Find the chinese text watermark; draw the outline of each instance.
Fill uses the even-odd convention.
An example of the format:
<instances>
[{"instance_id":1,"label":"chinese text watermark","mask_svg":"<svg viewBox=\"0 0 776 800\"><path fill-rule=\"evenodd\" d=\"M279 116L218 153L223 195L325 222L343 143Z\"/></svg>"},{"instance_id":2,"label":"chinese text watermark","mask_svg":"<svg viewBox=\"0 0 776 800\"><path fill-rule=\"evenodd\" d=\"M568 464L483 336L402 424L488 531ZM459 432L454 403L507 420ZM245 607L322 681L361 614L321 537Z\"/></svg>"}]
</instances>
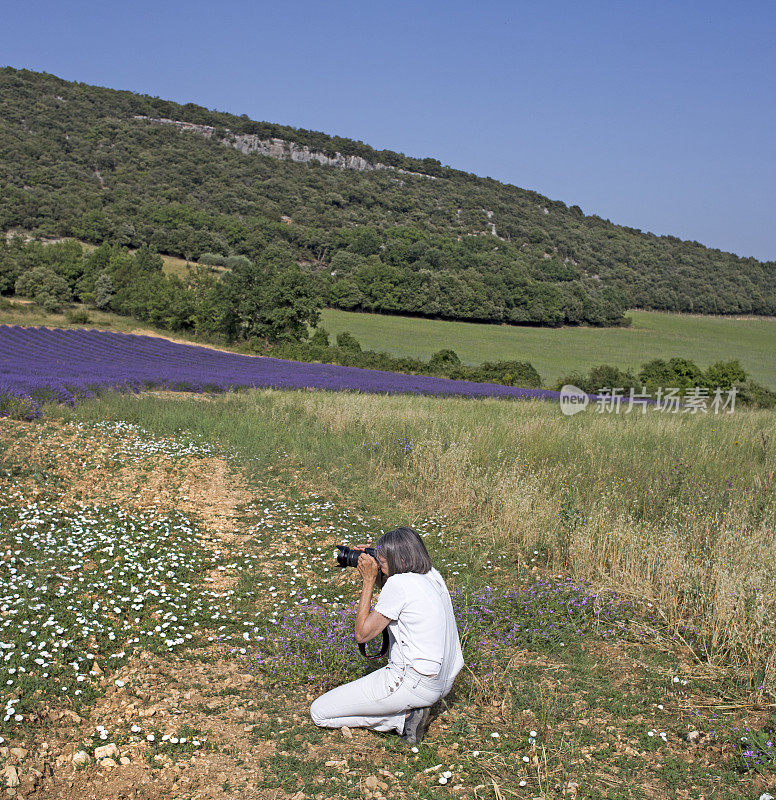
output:
<instances>
[{"instance_id":1,"label":"chinese text watermark","mask_svg":"<svg viewBox=\"0 0 776 800\"><path fill-rule=\"evenodd\" d=\"M705 414L710 412L716 414L733 413L735 406L736 386L729 389L700 387L691 387L686 389L683 394L681 388L658 388L653 393L647 392L644 386L639 393L633 387L626 391L623 387L602 388L593 395L589 395L574 385L567 384L562 387L560 394L560 406L563 414L570 416L584 410L590 404L597 413L639 413L644 414L649 410L665 413L674 413Z\"/></svg>"}]
</instances>

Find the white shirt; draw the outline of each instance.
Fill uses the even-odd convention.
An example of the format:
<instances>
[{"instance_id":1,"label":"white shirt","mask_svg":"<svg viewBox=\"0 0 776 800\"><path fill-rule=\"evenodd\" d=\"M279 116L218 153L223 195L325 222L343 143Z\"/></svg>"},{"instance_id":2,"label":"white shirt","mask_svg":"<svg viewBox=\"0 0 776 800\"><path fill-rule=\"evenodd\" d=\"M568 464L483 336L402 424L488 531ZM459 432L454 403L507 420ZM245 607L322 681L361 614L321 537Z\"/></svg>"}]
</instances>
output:
<instances>
[{"instance_id":1,"label":"white shirt","mask_svg":"<svg viewBox=\"0 0 776 800\"><path fill-rule=\"evenodd\" d=\"M454 677L464 665L457 627L450 596L443 579L438 571L432 568L427 574L402 573L389 576L381 590L375 610L392 621L387 625L391 645L389 663L401 669L405 664L426 675L437 675L446 680Z\"/></svg>"}]
</instances>

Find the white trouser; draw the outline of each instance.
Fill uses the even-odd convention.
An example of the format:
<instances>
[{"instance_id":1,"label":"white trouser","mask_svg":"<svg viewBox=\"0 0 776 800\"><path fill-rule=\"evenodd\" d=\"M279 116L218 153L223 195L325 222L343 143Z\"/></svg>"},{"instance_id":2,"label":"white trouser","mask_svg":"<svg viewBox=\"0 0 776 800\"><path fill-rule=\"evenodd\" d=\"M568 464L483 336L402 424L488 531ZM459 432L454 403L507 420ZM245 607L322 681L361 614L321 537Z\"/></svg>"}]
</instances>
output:
<instances>
[{"instance_id":1,"label":"white trouser","mask_svg":"<svg viewBox=\"0 0 776 800\"><path fill-rule=\"evenodd\" d=\"M322 727L365 727L377 731L395 731L401 735L404 731L405 713L412 709L430 706L449 693L455 679L423 676L410 667L403 671L395 666L389 665L361 678L333 689L315 700L311 706L310 713L315 724Z\"/></svg>"}]
</instances>

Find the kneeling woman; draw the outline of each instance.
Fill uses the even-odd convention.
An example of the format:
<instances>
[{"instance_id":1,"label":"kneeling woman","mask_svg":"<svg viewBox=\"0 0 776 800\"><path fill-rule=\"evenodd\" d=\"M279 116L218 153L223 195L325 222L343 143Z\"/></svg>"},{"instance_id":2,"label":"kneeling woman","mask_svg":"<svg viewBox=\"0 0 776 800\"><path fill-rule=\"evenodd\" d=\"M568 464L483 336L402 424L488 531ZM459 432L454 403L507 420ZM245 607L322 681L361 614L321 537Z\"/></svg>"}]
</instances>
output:
<instances>
[{"instance_id":1,"label":"kneeling woman","mask_svg":"<svg viewBox=\"0 0 776 800\"><path fill-rule=\"evenodd\" d=\"M428 552L420 536L410 528L402 527L384 534L376 544L378 562L366 552L359 557L357 566L363 581L355 625L355 636L358 643L368 642L388 627L390 652L388 665L357 680L334 689L315 700L311 707L311 716L316 725L326 727L365 727L378 731L396 731L407 743L416 744L424 737L432 704L447 695L464 663L450 595L440 573L432 567ZM375 609L370 612L373 589L380 573L382 587Z\"/></svg>"}]
</instances>

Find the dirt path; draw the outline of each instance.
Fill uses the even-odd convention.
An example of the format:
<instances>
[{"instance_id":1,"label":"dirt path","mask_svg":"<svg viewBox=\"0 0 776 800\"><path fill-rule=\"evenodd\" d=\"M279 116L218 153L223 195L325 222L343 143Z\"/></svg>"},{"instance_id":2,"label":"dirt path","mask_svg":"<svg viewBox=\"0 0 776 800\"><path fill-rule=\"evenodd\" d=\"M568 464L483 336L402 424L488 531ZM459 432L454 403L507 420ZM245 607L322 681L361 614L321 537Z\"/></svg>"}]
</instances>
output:
<instances>
[{"instance_id":1,"label":"dirt path","mask_svg":"<svg viewBox=\"0 0 776 800\"><path fill-rule=\"evenodd\" d=\"M233 659L224 658L224 647L217 643L168 659L146 651L136 661L100 678L104 692L85 718L66 707L45 707L41 712L42 729L32 745L27 740L21 750L11 747L0 748L0 753L14 763L20 782L6 790L9 796L34 796L60 800L146 798L209 798L242 797L284 797L278 793L255 789L262 776L260 762L274 748L271 741L259 742L249 736L253 724L266 718L251 697L261 690L261 682ZM174 460L163 454L154 454L142 465L112 462L112 455L125 451L134 434L85 436L83 431L52 424L42 427L4 420L3 434L6 441L5 462L26 463L27 475L14 483L33 497L41 488L40 474L46 474L48 484L61 484L60 501L66 508L74 503L114 502L127 509L160 509L174 507L199 518L204 532L203 543L210 548L230 547L240 533L239 509L250 495L221 457L208 456ZM206 733L209 746L183 758L154 753L152 742L120 743L116 757L79 767L72 758L99 725L110 731L131 719L143 720L165 735L173 736L183 726ZM207 577L214 589L227 589L236 579L229 571L215 569Z\"/></svg>"},{"instance_id":2,"label":"dirt path","mask_svg":"<svg viewBox=\"0 0 776 800\"><path fill-rule=\"evenodd\" d=\"M305 691L280 696L264 691L262 678L246 669L246 659L219 641L217 628L203 631L203 640L212 634L214 642L164 657L147 651L115 671L102 670L98 662L100 695L85 715L76 714L67 704L42 706L34 736L0 746L0 756L20 781L9 780L6 795L61 800L182 800L247 798L303 800L304 792L279 789L289 776L273 775L267 759L290 757L289 742L328 761L331 745L300 744L314 727L307 712L313 696ZM55 492L60 505L117 503L121 508L161 511L174 508L198 518L203 544L215 552L228 552L248 534L242 511L252 496L238 475L231 472L224 458L200 451L189 457L177 457L151 446L132 429L91 430L55 423L27 423L4 420L0 435L4 464L14 466L0 483L33 498ZM362 759L381 746L360 730L345 741L338 731L321 735L336 738L333 756L342 771L352 745L359 745ZM205 578L213 591L228 591L238 578L235 570L222 567L209 571ZM113 733L131 721L144 729L138 741L120 741L120 737L94 738L100 727ZM162 739L180 741L189 730L187 746L199 736L207 746L162 748ZM301 523L290 534L302 538L330 538ZM95 759L95 747L117 745L108 758ZM382 797L383 775L373 788L365 787L365 796ZM85 750L88 756L82 764L76 754ZM153 743L147 740L148 730L155 731Z\"/></svg>"}]
</instances>

